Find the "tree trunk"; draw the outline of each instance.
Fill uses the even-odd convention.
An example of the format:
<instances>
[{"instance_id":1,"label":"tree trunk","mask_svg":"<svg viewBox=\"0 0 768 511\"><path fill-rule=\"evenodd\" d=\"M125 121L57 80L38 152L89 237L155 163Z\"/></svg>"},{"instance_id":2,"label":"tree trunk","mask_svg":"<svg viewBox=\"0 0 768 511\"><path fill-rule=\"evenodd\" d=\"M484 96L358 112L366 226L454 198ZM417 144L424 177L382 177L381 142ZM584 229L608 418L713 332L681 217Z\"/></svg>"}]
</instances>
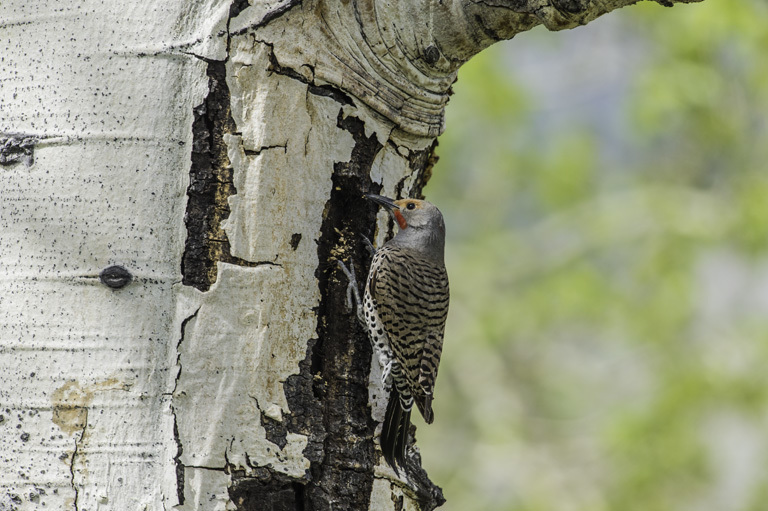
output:
<instances>
[{"instance_id":1,"label":"tree trunk","mask_svg":"<svg viewBox=\"0 0 768 511\"><path fill-rule=\"evenodd\" d=\"M398 477L382 463L375 438L386 400L368 339L345 304L346 281L334 261L352 261L362 279L370 261L361 235L382 243L394 227L361 197L368 190L392 196L419 196L434 164L435 138L443 128L443 111L459 66L486 46L542 23L551 29L570 28L635 0L513 0L435 2L315 1L175 1L38 3L12 0L0 10L0 31L5 48L0 59L0 173L3 193L0 220L0 366L5 374L0 394L0 509L166 509L367 510L434 509L444 498L422 470L415 450L407 476Z\"/></svg>"}]
</instances>

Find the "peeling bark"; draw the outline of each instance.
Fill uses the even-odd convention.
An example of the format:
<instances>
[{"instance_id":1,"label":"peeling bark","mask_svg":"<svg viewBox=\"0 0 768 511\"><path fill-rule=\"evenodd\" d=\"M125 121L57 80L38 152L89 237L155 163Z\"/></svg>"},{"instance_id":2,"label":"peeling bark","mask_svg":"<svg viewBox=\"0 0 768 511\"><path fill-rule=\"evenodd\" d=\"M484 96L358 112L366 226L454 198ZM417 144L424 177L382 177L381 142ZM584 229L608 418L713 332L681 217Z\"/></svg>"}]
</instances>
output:
<instances>
[{"instance_id":1,"label":"peeling bark","mask_svg":"<svg viewBox=\"0 0 768 511\"><path fill-rule=\"evenodd\" d=\"M226 81L225 62L209 60L207 64L209 92L203 103L194 109L192 160L190 171L190 182L187 192L188 198L185 219L187 235L181 269L184 285L190 285L201 291L207 291L216 280L217 264L221 261L242 266L253 267L262 263L245 260L232 255L227 235L221 224L228 218L230 212L228 198L238 192L233 183L233 170L227 155L227 145L224 140L224 135L235 134L235 125L231 115L229 90ZM275 145L244 152L249 156L257 156L264 150L279 148L285 149L285 145Z\"/></svg>"}]
</instances>

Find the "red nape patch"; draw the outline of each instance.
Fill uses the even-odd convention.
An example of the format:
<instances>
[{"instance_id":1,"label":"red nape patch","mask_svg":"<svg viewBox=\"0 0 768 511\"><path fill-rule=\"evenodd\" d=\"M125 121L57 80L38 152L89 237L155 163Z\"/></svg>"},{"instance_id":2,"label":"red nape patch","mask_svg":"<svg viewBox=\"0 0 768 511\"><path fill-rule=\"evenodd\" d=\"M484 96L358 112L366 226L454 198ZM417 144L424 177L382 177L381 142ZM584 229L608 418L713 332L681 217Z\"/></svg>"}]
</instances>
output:
<instances>
[{"instance_id":1,"label":"red nape patch","mask_svg":"<svg viewBox=\"0 0 768 511\"><path fill-rule=\"evenodd\" d=\"M406 221L398 209L394 209L394 216L401 230L406 228L407 227L407 223Z\"/></svg>"}]
</instances>

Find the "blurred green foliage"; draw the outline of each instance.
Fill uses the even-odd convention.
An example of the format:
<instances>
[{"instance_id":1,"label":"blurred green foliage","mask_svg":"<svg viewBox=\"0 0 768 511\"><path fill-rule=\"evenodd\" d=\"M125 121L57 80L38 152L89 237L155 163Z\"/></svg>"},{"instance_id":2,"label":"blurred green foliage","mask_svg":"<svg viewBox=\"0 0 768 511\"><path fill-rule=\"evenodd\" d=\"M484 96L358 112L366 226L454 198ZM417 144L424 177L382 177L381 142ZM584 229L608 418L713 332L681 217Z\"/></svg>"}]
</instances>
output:
<instances>
[{"instance_id":1,"label":"blurred green foliage","mask_svg":"<svg viewBox=\"0 0 768 511\"><path fill-rule=\"evenodd\" d=\"M620 10L575 31L554 34L538 29L485 51L461 69L438 152L441 158L425 193L443 209L449 231L447 262L452 286L452 301L435 405L436 423L419 427L419 442L430 477L444 486L450 510L535 511L757 511L768 509L768 151L768 5L764 0L708 1L667 9L648 2Z\"/></svg>"}]
</instances>

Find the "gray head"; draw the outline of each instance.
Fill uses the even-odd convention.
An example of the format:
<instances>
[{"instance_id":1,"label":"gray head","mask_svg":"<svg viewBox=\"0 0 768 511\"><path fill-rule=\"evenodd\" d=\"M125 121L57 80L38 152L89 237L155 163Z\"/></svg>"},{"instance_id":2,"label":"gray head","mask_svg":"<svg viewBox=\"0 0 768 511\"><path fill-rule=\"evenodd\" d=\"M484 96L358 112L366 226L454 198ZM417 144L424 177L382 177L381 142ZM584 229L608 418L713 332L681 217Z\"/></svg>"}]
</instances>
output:
<instances>
[{"instance_id":1,"label":"gray head","mask_svg":"<svg viewBox=\"0 0 768 511\"><path fill-rule=\"evenodd\" d=\"M442 262L444 258L445 228L443 217L438 208L429 202L410 198L396 200L373 194L365 194L366 198L386 207L397 223L400 229L394 238L387 243L417 251L423 256Z\"/></svg>"}]
</instances>

